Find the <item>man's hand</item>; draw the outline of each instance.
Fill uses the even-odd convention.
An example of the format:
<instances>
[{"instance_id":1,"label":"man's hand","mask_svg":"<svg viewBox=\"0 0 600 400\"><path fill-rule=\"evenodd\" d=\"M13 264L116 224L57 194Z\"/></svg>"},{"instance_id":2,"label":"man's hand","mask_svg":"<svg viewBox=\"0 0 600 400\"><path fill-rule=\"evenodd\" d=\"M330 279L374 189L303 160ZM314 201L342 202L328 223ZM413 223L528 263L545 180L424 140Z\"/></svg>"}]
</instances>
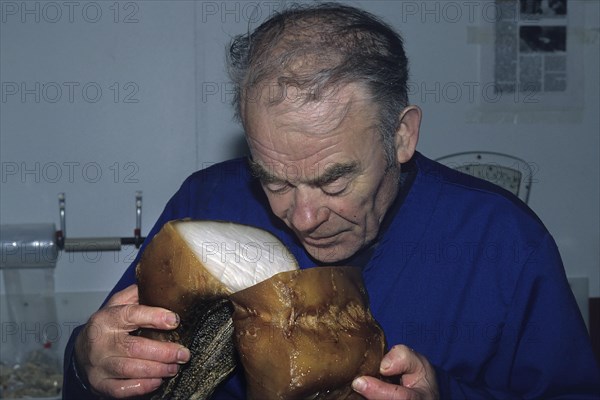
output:
<instances>
[{"instance_id":1,"label":"man's hand","mask_svg":"<svg viewBox=\"0 0 600 400\"><path fill-rule=\"evenodd\" d=\"M139 305L137 285L132 285L111 297L104 307L91 316L85 327L77 337L75 345L75 356L79 371L84 372L93 390L103 395L119 398L141 395L155 390L162 384L162 379L176 375L180 364L188 362L190 355L189 350L179 344L154 340L128 334L140 328L152 328L170 331L178 326L180 320L176 314L166 309Z\"/></svg>"},{"instance_id":2,"label":"man's hand","mask_svg":"<svg viewBox=\"0 0 600 400\"><path fill-rule=\"evenodd\" d=\"M411 349L403 345L395 345L383 358L380 365L380 373L387 377L398 376L398 384L387 383L375 378L363 376L354 380L353 385L354 390L370 400L433 399L438 399L439 396L435 371L425 357L415 352Z\"/></svg>"}]
</instances>

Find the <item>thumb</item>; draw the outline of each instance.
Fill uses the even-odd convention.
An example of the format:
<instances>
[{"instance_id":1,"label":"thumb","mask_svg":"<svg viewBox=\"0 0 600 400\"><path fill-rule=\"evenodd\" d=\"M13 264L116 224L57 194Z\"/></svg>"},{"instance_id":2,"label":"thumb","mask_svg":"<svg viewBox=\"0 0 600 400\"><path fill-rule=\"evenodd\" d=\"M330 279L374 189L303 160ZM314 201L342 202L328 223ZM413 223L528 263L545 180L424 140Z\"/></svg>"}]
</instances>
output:
<instances>
[{"instance_id":1,"label":"thumb","mask_svg":"<svg viewBox=\"0 0 600 400\"><path fill-rule=\"evenodd\" d=\"M369 400L406 400L415 399L416 393L411 390L396 384L387 383L372 377L364 376L355 379L352 384L352 389Z\"/></svg>"},{"instance_id":2,"label":"thumb","mask_svg":"<svg viewBox=\"0 0 600 400\"><path fill-rule=\"evenodd\" d=\"M106 304L106 306L113 306L129 304L135 304L139 303L138 288L138 284L132 284L126 288L116 293L110 298Z\"/></svg>"}]
</instances>

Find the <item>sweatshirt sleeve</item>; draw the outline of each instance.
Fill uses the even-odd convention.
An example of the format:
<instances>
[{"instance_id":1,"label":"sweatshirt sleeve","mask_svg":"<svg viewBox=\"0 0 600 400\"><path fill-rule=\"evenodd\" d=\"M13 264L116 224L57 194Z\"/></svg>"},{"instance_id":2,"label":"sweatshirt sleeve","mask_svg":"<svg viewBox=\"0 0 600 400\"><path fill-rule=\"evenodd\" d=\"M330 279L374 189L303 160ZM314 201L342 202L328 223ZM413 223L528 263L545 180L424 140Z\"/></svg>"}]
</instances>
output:
<instances>
[{"instance_id":1,"label":"sweatshirt sleeve","mask_svg":"<svg viewBox=\"0 0 600 400\"><path fill-rule=\"evenodd\" d=\"M135 259L129 266L105 300L104 303L115 293L124 289L135 282L135 268L142 253L145 247L166 222L187 216L189 212L190 185L191 176L182 185L172 198L168 202L159 218L149 233L141 247ZM81 400L98 398L90 389L83 373L77 369L77 367L74 356L74 348L75 340L83 328L82 325L73 330L65 349L63 369L63 380L62 395L63 399Z\"/></svg>"},{"instance_id":2,"label":"sweatshirt sleeve","mask_svg":"<svg viewBox=\"0 0 600 400\"><path fill-rule=\"evenodd\" d=\"M436 369L441 398L446 399L525 399L600 399L600 371L592 350L588 333L566 278L559 254L553 239L548 234L527 260L518 280L499 340L497 354L490 360L487 369L481 372L480 382L466 383L439 368Z\"/></svg>"}]
</instances>

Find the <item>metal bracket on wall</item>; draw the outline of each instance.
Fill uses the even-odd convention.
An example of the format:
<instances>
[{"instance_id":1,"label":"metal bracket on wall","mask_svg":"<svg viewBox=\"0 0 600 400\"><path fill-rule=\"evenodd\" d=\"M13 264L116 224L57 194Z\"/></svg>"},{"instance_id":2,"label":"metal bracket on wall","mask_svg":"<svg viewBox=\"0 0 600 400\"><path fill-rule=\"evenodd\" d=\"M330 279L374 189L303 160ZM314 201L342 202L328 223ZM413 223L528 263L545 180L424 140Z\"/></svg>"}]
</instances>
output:
<instances>
[{"instance_id":1,"label":"metal bracket on wall","mask_svg":"<svg viewBox=\"0 0 600 400\"><path fill-rule=\"evenodd\" d=\"M136 224L133 237L104 237L82 238L68 238L66 232L66 200L65 193L59 193L58 198L59 207L60 229L56 231L56 242L59 249L68 252L101 251L119 251L123 245L134 245L138 249L146 238L141 236L142 202L142 192L137 190L135 199L136 215Z\"/></svg>"}]
</instances>

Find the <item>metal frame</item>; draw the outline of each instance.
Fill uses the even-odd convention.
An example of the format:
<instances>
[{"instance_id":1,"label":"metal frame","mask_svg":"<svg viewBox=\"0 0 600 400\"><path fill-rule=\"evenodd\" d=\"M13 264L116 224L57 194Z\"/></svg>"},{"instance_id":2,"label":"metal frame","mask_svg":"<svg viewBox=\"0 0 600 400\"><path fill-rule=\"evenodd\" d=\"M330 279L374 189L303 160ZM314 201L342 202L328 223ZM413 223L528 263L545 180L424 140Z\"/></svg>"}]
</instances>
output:
<instances>
[{"instance_id":1,"label":"metal frame","mask_svg":"<svg viewBox=\"0 0 600 400\"><path fill-rule=\"evenodd\" d=\"M500 153L484 151L467 151L448 155L435 160L451 168L482 179L495 184L511 192L521 199L524 203L528 202L532 184L533 167L528 163L521 159L510 155Z\"/></svg>"}]
</instances>

